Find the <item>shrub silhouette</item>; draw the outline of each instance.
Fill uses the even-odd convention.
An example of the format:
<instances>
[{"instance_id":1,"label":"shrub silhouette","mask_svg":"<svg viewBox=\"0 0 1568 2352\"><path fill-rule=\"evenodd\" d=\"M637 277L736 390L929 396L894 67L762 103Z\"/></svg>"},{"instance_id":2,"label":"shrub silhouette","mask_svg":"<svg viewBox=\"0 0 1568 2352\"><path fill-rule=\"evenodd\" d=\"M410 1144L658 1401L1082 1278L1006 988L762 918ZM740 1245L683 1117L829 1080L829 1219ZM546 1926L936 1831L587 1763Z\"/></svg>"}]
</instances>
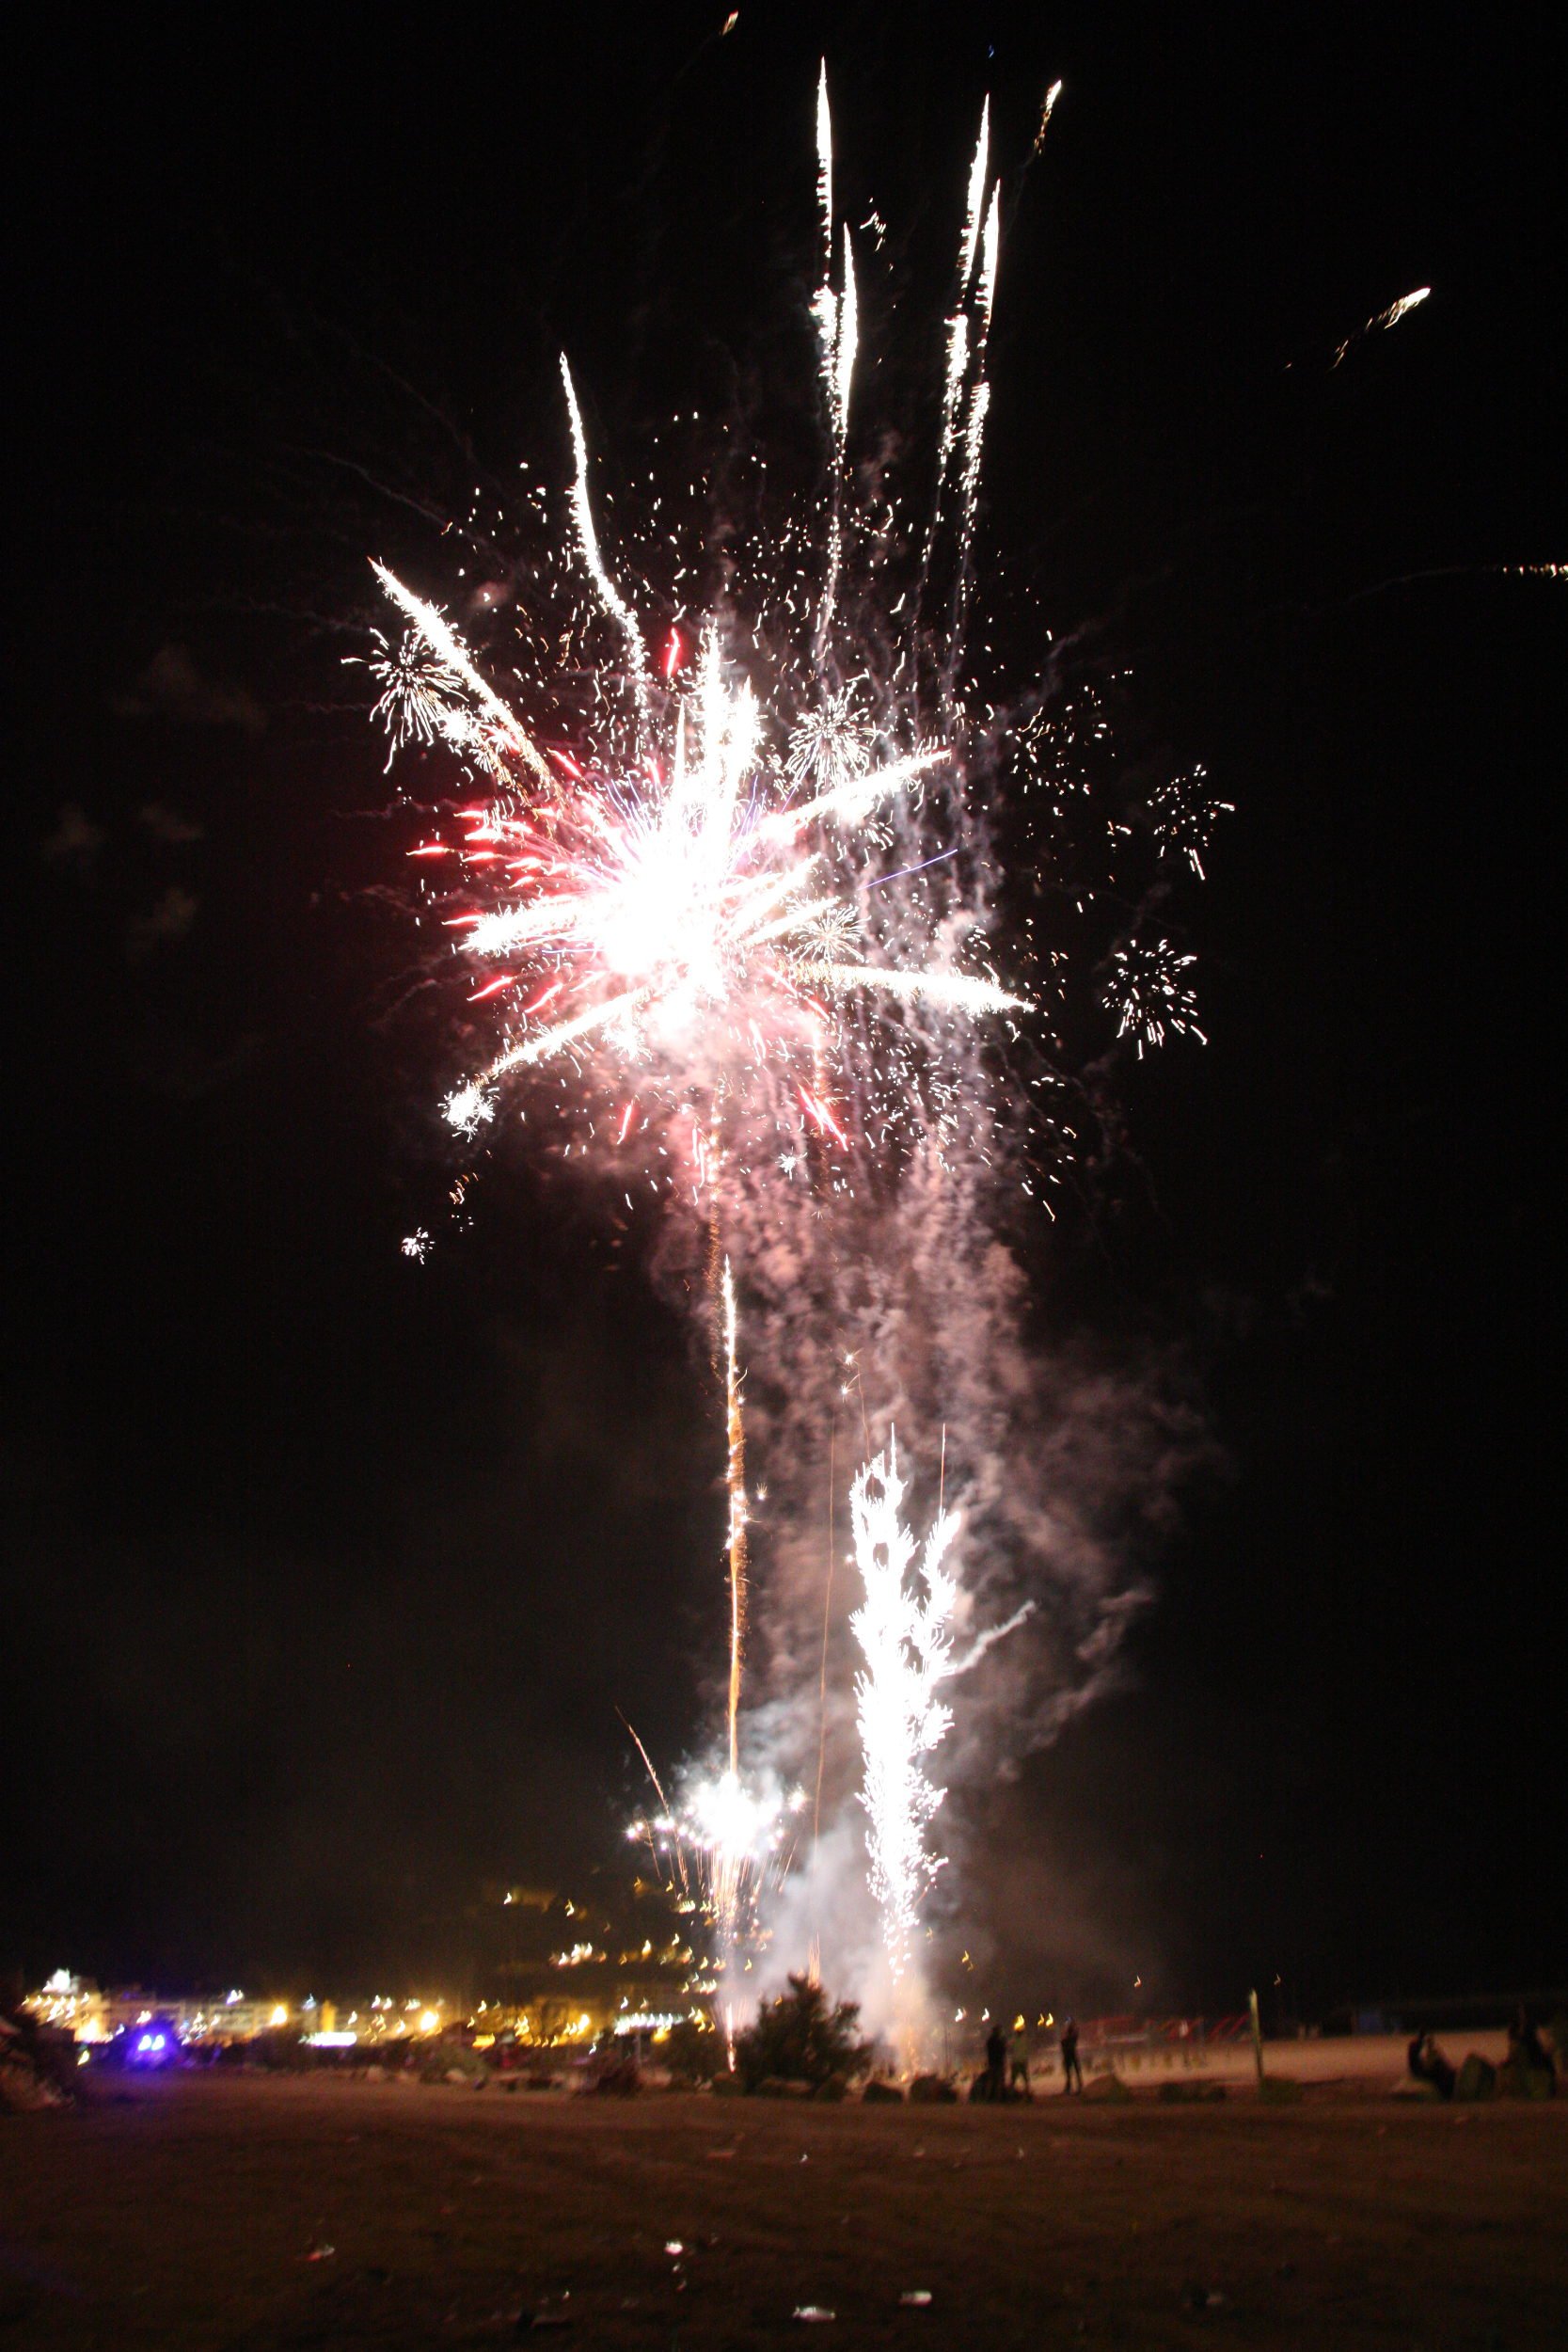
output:
<instances>
[{"instance_id":1,"label":"shrub silhouette","mask_svg":"<svg viewBox=\"0 0 1568 2352\"><path fill-rule=\"evenodd\" d=\"M743 2090L752 2091L768 2080L800 2081L816 2089L835 2077L846 2079L865 2072L870 2064L871 2049L858 2039L859 2003L832 2003L821 1986L804 1975L791 1975L787 1992L760 2006L755 2023L736 2038L736 2066Z\"/></svg>"}]
</instances>

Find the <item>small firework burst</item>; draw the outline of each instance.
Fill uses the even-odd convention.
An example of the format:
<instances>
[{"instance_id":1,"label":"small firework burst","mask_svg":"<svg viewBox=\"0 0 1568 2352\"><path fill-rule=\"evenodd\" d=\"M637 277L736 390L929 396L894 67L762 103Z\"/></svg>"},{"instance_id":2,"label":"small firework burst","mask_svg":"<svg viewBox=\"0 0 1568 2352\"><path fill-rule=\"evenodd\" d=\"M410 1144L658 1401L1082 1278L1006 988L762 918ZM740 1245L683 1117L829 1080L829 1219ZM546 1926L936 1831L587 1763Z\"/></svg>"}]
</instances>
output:
<instances>
[{"instance_id":1,"label":"small firework burst","mask_svg":"<svg viewBox=\"0 0 1568 2352\"><path fill-rule=\"evenodd\" d=\"M1166 939L1151 942L1125 941L1112 950L1101 1000L1106 1009L1117 1015L1118 1038L1132 1038L1140 1059L1147 1049L1162 1046L1169 1036L1186 1035L1207 1042L1198 1022L1197 997L1188 976L1196 963L1195 955L1181 952Z\"/></svg>"},{"instance_id":2,"label":"small firework burst","mask_svg":"<svg viewBox=\"0 0 1568 2352\"><path fill-rule=\"evenodd\" d=\"M1151 795L1148 803L1154 832L1163 855L1184 858L1197 879L1206 879L1204 862L1222 817L1234 813L1233 804L1216 799L1209 783L1206 769L1200 764L1168 781Z\"/></svg>"}]
</instances>

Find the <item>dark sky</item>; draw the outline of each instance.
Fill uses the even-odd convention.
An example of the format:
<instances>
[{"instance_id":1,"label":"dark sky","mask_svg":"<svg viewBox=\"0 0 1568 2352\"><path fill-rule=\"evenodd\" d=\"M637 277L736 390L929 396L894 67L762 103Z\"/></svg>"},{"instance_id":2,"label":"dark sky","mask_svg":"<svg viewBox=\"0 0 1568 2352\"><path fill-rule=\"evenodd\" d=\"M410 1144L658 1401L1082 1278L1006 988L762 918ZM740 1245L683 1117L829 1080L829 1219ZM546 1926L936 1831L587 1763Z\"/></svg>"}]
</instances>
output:
<instances>
[{"instance_id":1,"label":"dark sky","mask_svg":"<svg viewBox=\"0 0 1568 2352\"><path fill-rule=\"evenodd\" d=\"M972 1898L1010 1979L1097 2001L1231 2009L1256 1980L1313 2010L1352 1995L1564 1981L1560 1870L1563 1636L1551 1154L1567 585L1487 569L1566 557L1561 153L1544 10L1010 8L780 8L625 10L477 8L324 19L299 42L270 16L146 20L34 57L23 86L23 287L13 308L12 902L4 1614L0 1624L0 1961L156 1981L345 1979L463 1963L463 1916L485 1878L555 1876L610 1857L636 1782L615 1706L667 1756L699 1735L719 1522L709 1412L682 1332L577 1197L520 1158L485 1180L470 1225L419 1269L397 1252L450 1172L429 1112L459 1055L413 977L390 797L344 656L363 646L365 554L432 548L429 521L527 457L561 467L554 352L569 344L609 449L695 397L798 363L809 269L812 85L827 50L846 189L908 237L909 288L937 319L974 117L990 87L1002 163L1017 170L1046 84L1068 84L1004 254L982 547L1127 683L1128 724L1237 804L1198 921L1209 1038L1138 1073L1128 1105L1139 1163L1040 1248L1041 1308L1115 1346L1180 1345L1203 1382L1219 1468L1193 1486L1131 1648L1129 1684L973 1809L997 1864ZM1426 308L1329 367L1337 343L1398 295L1430 282Z\"/></svg>"}]
</instances>

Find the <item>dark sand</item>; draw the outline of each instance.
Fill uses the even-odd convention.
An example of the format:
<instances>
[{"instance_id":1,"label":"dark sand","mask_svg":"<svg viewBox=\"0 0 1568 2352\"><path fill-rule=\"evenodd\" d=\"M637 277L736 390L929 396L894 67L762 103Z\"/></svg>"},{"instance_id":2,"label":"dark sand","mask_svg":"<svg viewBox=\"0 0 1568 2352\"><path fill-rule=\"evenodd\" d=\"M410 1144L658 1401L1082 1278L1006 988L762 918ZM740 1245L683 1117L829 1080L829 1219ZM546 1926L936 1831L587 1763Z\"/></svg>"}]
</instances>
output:
<instances>
[{"instance_id":1,"label":"dark sand","mask_svg":"<svg viewBox=\"0 0 1568 2352\"><path fill-rule=\"evenodd\" d=\"M649 2094L626 2102L337 2080L188 2076L149 2083L79 2112L0 2117L0 2352L103 2347L451 2346L539 2336L534 2314L570 2319L547 2336L565 2344L687 2347L790 2343L1006 2347L1071 2344L1472 2347L1568 2344L1568 2102L1452 2109L1327 2090L1276 2109L1243 2093L1203 2107L1044 2101L1027 2109L834 2107ZM837 2314L817 2329L792 2315L811 2304ZM928 2291L928 2307L899 2308L909 2290Z\"/></svg>"}]
</instances>

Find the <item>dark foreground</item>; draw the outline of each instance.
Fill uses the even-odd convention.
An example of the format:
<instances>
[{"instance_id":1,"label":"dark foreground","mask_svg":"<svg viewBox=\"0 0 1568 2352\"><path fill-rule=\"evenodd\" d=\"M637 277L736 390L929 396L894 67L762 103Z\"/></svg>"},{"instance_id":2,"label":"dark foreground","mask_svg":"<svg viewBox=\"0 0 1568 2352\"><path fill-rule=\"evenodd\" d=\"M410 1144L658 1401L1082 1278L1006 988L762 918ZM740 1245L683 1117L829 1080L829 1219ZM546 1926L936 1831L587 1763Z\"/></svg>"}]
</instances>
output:
<instances>
[{"instance_id":1,"label":"dark foreground","mask_svg":"<svg viewBox=\"0 0 1568 2352\"><path fill-rule=\"evenodd\" d=\"M112 2347L422 2346L504 2344L545 2328L564 2344L744 2347L801 2340L803 2306L835 2313L819 2330L827 2344L1007 2347L1063 2344L1560 2347L1568 2332L1568 2102L1451 2109L1322 2091L1294 2107L1261 2108L1249 2097L1193 2108L1049 2102L1019 2110L828 2107L652 2094L626 2103L341 2081L188 2077L140 2085L119 2101L76 2113L0 2117L0 2352Z\"/></svg>"}]
</instances>

